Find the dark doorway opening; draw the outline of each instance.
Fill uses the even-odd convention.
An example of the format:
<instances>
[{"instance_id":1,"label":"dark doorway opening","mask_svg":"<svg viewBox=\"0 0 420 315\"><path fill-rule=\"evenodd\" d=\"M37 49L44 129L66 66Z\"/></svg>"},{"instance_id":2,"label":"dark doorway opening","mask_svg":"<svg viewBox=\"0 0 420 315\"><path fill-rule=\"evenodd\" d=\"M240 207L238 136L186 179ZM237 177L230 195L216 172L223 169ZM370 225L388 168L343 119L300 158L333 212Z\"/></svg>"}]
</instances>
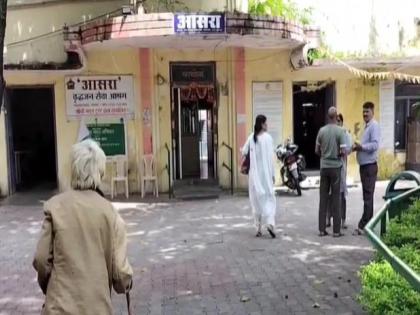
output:
<instances>
[{"instance_id":1,"label":"dark doorway opening","mask_svg":"<svg viewBox=\"0 0 420 315\"><path fill-rule=\"evenodd\" d=\"M329 84L324 87L320 84L318 88L308 88L307 82L293 83L293 86L294 141L299 147L299 153L304 155L307 163L308 170L318 170L320 167L320 162L319 158L315 153L315 147L316 137L320 128L326 124L328 108L335 105L335 84L333 83Z\"/></svg>"},{"instance_id":2,"label":"dark doorway opening","mask_svg":"<svg viewBox=\"0 0 420 315\"><path fill-rule=\"evenodd\" d=\"M55 189L57 185L56 158L55 123L54 106L54 91L52 87L40 88L8 88L6 94L6 103L8 115L7 131L8 135L9 164L10 176L10 187L11 193L18 191L25 191L36 188L49 189Z\"/></svg>"},{"instance_id":3,"label":"dark doorway opening","mask_svg":"<svg viewBox=\"0 0 420 315\"><path fill-rule=\"evenodd\" d=\"M178 109L175 126L176 126L175 133L179 136L176 140L177 145L176 174L177 179L186 179L190 178L207 180L206 179L214 179L214 165L213 132L214 127L213 122L213 104L205 100L186 101L177 96L181 93L181 89L174 89L173 94L176 98L175 105Z\"/></svg>"},{"instance_id":4,"label":"dark doorway opening","mask_svg":"<svg viewBox=\"0 0 420 315\"><path fill-rule=\"evenodd\" d=\"M215 76L215 64L211 62L207 63L171 63L172 109L171 113L172 127L172 139L174 174L174 180L188 180L211 181L216 179L217 127L217 114L216 99Z\"/></svg>"},{"instance_id":5,"label":"dark doorway opening","mask_svg":"<svg viewBox=\"0 0 420 315\"><path fill-rule=\"evenodd\" d=\"M404 152L407 148L408 137L408 118L416 115L412 112L413 110L413 105L420 102L420 85L418 84L406 83L408 82L395 81L395 120L394 124L395 142L395 150Z\"/></svg>"}]
</instances>

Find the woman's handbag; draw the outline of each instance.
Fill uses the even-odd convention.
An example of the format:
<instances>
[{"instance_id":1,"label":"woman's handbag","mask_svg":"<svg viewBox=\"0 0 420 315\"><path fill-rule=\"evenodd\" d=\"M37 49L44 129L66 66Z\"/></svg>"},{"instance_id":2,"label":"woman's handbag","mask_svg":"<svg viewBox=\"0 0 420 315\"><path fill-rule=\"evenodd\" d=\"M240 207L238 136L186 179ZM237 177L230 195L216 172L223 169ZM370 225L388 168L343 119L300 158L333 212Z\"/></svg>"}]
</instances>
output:
<instances>
[{"instance_id":1,"label":"woman's handbag","mask_svg":"<svg viewBox=\"0 0 420 315\"><path fill-rule=\"evenodd\" d=\"M249 174L250 166L250 153L248 150L248 152L243 158L241 163L241 167L240 172L245 175L247 175Z\"/></svg>"}]
</instances>

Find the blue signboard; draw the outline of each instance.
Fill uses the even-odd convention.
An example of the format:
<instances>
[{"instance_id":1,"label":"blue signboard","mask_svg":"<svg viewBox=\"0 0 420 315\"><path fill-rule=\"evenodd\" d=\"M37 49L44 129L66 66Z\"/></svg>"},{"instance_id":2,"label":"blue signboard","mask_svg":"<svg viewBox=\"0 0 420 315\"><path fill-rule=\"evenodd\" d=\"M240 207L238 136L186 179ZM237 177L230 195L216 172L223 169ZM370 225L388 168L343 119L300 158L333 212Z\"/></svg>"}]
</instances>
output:
<instances>
[{"instance_id":1,"label":"blue signboard","mask_svg":"<svg viewBox=\"0 0 420 315\"><path fill-rule=\"evenodd\" d=\"M225 33L225 17L223 13L212 13L208 14L174 14L174 32L180 34L200 34Z\"/></svg>"}]
</instances>

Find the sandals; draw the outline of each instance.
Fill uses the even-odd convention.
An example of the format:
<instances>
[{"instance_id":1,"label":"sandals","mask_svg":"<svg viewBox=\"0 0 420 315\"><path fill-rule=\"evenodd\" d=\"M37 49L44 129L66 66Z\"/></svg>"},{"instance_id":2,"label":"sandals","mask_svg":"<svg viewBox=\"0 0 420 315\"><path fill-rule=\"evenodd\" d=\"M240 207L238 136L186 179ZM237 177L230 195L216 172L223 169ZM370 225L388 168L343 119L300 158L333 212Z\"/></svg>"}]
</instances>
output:
<instances>
[{"instance_id":1,"label":"sandals","mask_svg":"<svg viewBox=\"0 0 420 315\"><path fill-rule=\"evenodd\" d=\"M330 234L326 231L323 231L319 233L319 237L322 237L327 236ZM344 236L346 234L344 234L340 232L341 233L333 233L333 237L336 238Z\"/></svg>"},{"instance_id":2,"label":"sandals","mask_svg":"<svg viewBox=\"0 0 420 315\"><path fill-rule=\"evenodd\" d=\"M360 236L364 234L363 233L362 230L358 229L355 229L352 234L352 235L356 236Z\"/></svg>"},{"instance_id":3,"label":"sandals","mask_svg":"<svg viewBox=\"0 0 420 315\"><path fill-rule=\"evenodd\" d=\"M272 238L276 238L276 235L272 227L267 227L267 231L268 231ZM262 236L262 232L260 231L258 231L255 236L257 237L261 237Z\"/></svg>"},{"instance_id":4,"label":"sandals","mask_svg":"<svg viewBox=\"0 0 420 315\"><path fill-rule=\"evenodd\" d=\"M275 233L271 227L268 227L267 229L272 238L276 238L276 234Z\"/></svg>"}]
</instances>

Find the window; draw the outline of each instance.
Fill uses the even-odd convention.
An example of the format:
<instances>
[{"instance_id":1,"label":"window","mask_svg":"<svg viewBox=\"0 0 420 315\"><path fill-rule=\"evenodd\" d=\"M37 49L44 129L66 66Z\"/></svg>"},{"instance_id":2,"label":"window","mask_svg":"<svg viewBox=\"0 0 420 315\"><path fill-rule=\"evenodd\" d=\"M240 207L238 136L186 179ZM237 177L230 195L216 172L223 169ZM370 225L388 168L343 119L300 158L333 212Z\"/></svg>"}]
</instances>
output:
<instances>
[{"instance_id":1,"label":"window","mask_svg":"<svg viewBox=\"0 0 420 315\"><path fill-rule=\"evenodd\" d=\"M395 126L394 124L395 132L395 151L401 151L406 150L407 140L407 118L411 115L411 111L412 105L420 101L420 85L416 84L403 83L399 81L395 83Z\"/></svg>"}]
</instances>

